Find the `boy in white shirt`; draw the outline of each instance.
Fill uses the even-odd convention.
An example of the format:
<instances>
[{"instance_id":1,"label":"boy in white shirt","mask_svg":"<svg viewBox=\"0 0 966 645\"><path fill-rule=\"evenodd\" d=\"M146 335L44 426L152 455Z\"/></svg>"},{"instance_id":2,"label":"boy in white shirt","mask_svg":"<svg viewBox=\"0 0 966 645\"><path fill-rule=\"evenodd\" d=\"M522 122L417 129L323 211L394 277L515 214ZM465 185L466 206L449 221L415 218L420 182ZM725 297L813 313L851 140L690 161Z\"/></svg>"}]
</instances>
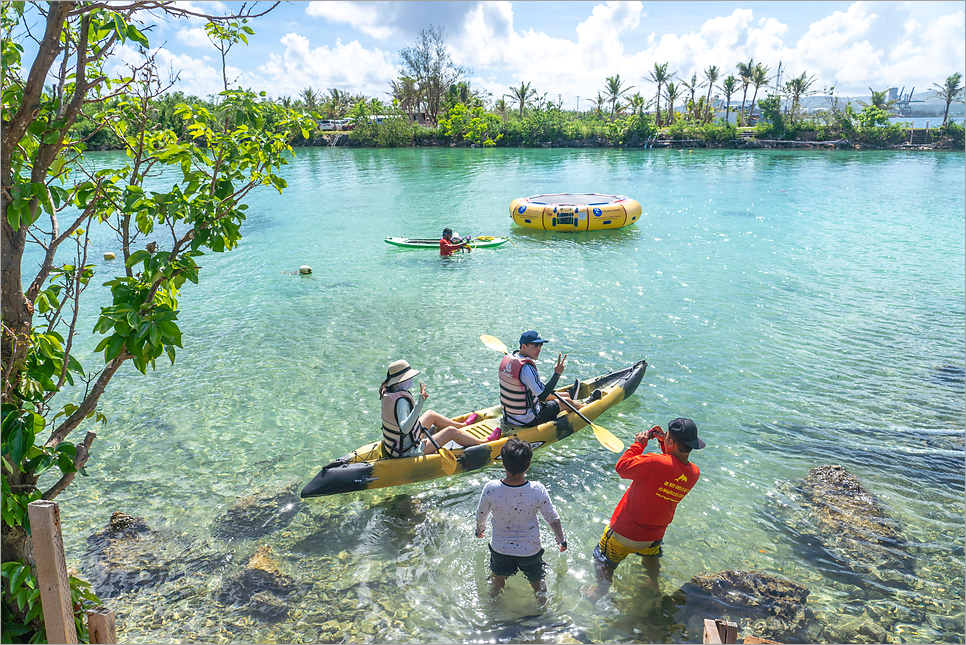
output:
<instances>
[{"instance_id":1,"label":"boy in white shirt","mask_svg":"<svg viewBox=\"0 0 966 645\"><path fill-rule=\"evenodd\" d=\"M537 513L541 514L553 531L561 552L567 549L560 519L545 487L537 482L528 482L525 476L532 458L532 449L527 442L513 435L502 447L501 456L507 477L500 480L493 480L484 485L476 515L476 537L483 538L487 518L492 514L492 528L493 536L489 545L491 578L490 598L497 596L504 587L507 579L518 571L522 571L535 591L541 604L546 602L545 564L542 559L544 551L541 545Z\"/></svg>"}]
</instances>

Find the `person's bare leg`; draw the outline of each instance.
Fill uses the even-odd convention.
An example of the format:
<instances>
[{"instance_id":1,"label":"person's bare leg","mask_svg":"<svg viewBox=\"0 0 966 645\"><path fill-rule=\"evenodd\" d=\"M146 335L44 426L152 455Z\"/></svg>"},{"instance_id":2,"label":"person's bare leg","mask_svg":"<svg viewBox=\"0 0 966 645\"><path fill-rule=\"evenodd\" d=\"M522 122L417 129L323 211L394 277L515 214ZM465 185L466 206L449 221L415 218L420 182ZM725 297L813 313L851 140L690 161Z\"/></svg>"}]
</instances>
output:
<instances>
[{"instance_id":1,"label":"person's bare leg","mask_svg":"<svg viewBox=\"0 0 966 645\"><path fill-rule=\"evenodd\" d=\"M541 579L530 583L536 595L539 607L543 610L546 606L548 601L548 593L545 579Z\"/></svg>"},{"instance_id":2,"label":"person's bare leg","mask_svg":"<svg viewBox=\"0 0 966 645\"><path fill-rule=\"evenodd\" d=\"M648 585L656 594L660 594L660 586L659 582L660 568L660 558L656 556L642 556L642 563L648 578Z\"/></svg>"},{"instance_id":3,"label":"person's bare leg","mask_svg":"<svg viewBox=\"0 0 966 645\"><path fill-rule=\"evenodd\" d=\"M491 583L490 588L490 598L495 598L503 589L508 578L508 576L499 576L491 574L490 579Z\"/></svg>"},{"instance_id":4,"label":"person's bare leg","mask_svg":"<svg viewBox=\"0 0 966 645\"><path fill-rule=\"evenodd\" d=\"M433 410L425 411L420 417L419 420L423 427L429 429L435 425L437 429L445 428L451 426L458 428L466 427L466 424L453 421L452 419L447 418Z\"/></svg>"},{"instance_id":5,"label":"person's bare leg","mask_svg":"<svg viewBox=\"0 0 966 645\"><path fill-rule=\"evenodd\" d=\"M606 595L612 583L614 569L596 560L594 560L596 580L596 587L586 589L585 593L591 600L595 601Z\"/></svg>"},{"instance_id":6,"label":"person's bare leg","mask_svg":"<svg viewBox=\"0 0 966 645\"><path fill-rule=\"evenodd\" d=\"M474 437L453 426L449 426L434 434L433 437L439 446L443 446L448 442L453 441L464 447L483 444L485 441ZM424 454L432 454L436 452L435 446L427 440L424 443Z\"/></svg>"}]
</instances>

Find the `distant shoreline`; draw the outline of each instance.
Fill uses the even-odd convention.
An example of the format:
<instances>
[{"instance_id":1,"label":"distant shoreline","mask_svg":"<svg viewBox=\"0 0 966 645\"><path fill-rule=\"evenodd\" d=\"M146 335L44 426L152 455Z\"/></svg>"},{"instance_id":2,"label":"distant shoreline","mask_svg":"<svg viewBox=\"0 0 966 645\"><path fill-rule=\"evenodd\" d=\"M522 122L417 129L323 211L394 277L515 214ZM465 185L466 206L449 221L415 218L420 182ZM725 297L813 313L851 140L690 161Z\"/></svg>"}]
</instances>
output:
<instances>
[{"instance_id":1,"label":"distant shoreline","mask_svg":"<svg viewBox=\"0 0 966 645\"><path fill-rule=\"evenodd\" d=\"M847 139L824 141L801 139L788 140L758 139L751 137L718 141L695 139L665 139L659 138L649 141L633 140L623 143L614 143L599 137L581 140L562 140L544 142L537 145L497 142L496 148L519 148L524 149L553 148L585 149L606 148L637 149L702 148L755 150L759 149L844 150L965 150L964 144L947 139L926 143L926 128L913 130L903 143L879 145L864 143L854 143ZM333 147L376 148L380 147L353 142L346 133L325 134L300 144L293 144L293 147ZM424 138L414 140L410 147L473 148L481 147L466 141L454 143L446 139Z\"/></svg>"}]
</instances>

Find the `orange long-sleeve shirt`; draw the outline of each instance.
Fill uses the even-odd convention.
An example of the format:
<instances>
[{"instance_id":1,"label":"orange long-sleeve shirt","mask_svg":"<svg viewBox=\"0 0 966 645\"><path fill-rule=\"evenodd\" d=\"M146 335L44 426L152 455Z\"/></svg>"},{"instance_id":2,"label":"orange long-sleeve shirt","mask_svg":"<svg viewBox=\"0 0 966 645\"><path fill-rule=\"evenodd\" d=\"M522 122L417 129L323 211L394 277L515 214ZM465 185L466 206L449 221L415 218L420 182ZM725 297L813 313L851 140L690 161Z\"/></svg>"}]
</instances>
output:
<instances>
[{"instance_id":1,"label":"orange long-sleeve shirt","mask_svg":"<svg viewBox=\"0 0 966 645\"><path fill-rule=\"evenodd\" d=\"M653 541L663 538L666 529L673 519L676 507L696 483L700 474L697 466L691 463L685 464L672 455L652 453L643 454L644 446L635 441L622 455L616 465L616 472L624 479L631 479L632 483L621 499L610 520L610 527L621 536L633 541ZM665 448L661 442L662 453Z\"/></svg>"}]
</instances>

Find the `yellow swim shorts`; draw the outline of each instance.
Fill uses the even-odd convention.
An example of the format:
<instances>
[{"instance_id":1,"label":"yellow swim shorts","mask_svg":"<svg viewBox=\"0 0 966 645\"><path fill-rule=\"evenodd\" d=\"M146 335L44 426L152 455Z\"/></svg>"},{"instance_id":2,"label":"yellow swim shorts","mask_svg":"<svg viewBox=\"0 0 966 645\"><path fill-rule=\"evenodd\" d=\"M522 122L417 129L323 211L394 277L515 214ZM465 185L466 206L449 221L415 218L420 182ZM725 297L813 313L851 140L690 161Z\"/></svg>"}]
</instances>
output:
<instances>
[{"instance_id":1,"label":"yellow swim shorts","mask_svg":"<svg viewBox=\"0 0 966 645\"><path fill-rule=\"evenodd\" d=\"M627 539L613 531L608 524L605 529L600 540L593 553L594 559L611 568L616 568L628 555L635 554L643 556L662 556L662 540L640 542Z\"/></svg>"}]
</instances>

